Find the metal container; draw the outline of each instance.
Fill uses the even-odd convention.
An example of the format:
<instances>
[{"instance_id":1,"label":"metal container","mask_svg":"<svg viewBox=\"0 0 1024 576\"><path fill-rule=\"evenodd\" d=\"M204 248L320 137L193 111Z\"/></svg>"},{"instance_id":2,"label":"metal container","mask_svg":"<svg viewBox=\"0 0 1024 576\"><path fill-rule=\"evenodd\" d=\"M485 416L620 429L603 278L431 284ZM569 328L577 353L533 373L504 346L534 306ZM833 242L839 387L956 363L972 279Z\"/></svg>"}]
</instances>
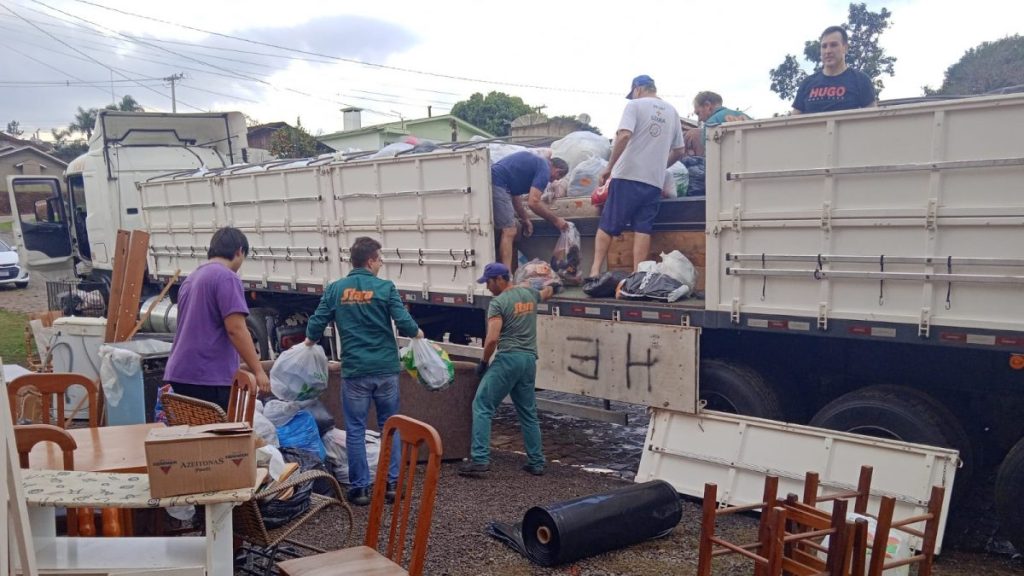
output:
<instances>
[{"instance_id":1,"label":"metal container","mask_svg":"<svg viewBox=\"0 0 1024 576\"><path fill-rule=\"evenodd\" d=\"M161 333L174 333L176 329L177 319L177 305L166 298L155 305L149 317L143 324L141 328L142 332ZM153 296L144 301L140 309L140 315L144 316L146 312L157 298L157 296Z\"/></svg>"}]
</instances>

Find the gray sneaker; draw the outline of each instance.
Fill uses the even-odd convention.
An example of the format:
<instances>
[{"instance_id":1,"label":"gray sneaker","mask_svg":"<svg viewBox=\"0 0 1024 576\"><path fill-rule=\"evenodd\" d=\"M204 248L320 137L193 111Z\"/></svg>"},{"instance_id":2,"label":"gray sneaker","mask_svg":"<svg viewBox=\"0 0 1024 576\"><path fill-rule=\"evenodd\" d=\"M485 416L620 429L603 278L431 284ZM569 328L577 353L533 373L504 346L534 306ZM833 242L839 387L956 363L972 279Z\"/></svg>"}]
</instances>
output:
<instances>
[{"instance_id":1,"label":"gray sneaker","mask_svg":"<svg viewBox=\"0 0 1024 576\"><path fill-rule=\"evenodd\" d=\"M482 463L471 461L467 461L461 465L457 471L459 475L470 477L484 477L490 468L488 463Z\"/></svg>"}]
</instances>

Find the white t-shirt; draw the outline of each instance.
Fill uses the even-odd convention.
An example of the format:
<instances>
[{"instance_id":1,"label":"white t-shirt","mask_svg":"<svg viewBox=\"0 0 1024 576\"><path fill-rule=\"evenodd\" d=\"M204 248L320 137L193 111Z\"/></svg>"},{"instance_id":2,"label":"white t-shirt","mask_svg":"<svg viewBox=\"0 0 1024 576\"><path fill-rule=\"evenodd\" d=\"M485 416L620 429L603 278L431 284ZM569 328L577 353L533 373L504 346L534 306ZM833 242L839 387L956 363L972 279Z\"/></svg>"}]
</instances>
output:
<instances>
[{"instance_id":1,"label":"white t-shirt","mask_svg":"<svg viewBox=\"0 0 1024 576\"><path fill-rule=\"evenodd\" d=\"M623 153L614 166L611 174L611 178L626 179L645 183L660 189L665 181L665 172L670 150L685 147L678 113L671 105L656 97L645 97L632 100L627 104L617 130L629 130L632 135Z\"/></svg>"}]
</instances>

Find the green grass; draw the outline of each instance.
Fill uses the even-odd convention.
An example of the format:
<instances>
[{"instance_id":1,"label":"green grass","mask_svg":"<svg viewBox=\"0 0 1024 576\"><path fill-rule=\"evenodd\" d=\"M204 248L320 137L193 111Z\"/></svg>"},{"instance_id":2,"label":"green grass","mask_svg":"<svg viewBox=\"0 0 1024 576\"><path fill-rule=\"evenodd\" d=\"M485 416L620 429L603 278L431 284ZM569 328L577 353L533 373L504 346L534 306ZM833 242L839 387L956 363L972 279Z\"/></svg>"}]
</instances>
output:
<instances>
[{"instance_id":1,"label":"green grass","mask_svg":"<svg viewBox=\"0 0 1024 576\"><path fill-rule=\"evenodd\" d=\"M0 309L0 356L5 364L19 364L24 365L26 359L25 340L25 329L28 319L27 315Z\"/></svg>"},{"instance_id":2,"label":"green grass","mask_svg":"<svg viewBox=\"0 0 1024 576\"><path fill-rule=\"evenodd\" d=\"M13 221L0 221L0 232L12 232L13 228Z\"/></svg>"}]
</instances>

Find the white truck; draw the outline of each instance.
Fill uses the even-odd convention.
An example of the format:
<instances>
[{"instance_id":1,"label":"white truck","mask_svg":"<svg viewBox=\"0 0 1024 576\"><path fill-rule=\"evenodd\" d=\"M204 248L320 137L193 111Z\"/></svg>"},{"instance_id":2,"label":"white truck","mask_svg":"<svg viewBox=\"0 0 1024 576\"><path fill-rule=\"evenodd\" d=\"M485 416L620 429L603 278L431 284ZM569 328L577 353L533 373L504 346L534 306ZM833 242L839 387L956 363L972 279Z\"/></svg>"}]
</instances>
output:
<instances>
[{"instance_id":1,"label":"white truck","mask_svg":"<svg viewBox=\"0 0 1024 576\"><path fill-rule=\"evenodd\" d=\"M694 491L668 459L693 456L688 435L655 433L654 423L672 427L670 414L731 413L840 431L959 450L959 486L968 485L973 470L999 470L996 491L1007 535L1024 550L1024 440L1024 192L1024 140L1012 126L1024 126L1024 96L998 96L737 123L709 130L706 196L663 201L653 239L654 252L680 248L704 273L700 297L672 304L586 298L579 289L568 289L541 309L540 387L657 407L641 474L668 476L683 491ZM184 276L205 260L207 239L222 225L237 226L249 236L251 253L240 273L251 304L250 328L262 354L269 356L304 338L304 316L312 311L325 285L351 269L347 248L357 236L372 235L383 242L384 276L392 280L429 336L459 345L482 335L489 294L474 280L495 254L488 148L480 144L450 145L436 152L376 159L342 155L247 165L244 124L239 113L162 115L102 112L88 154L70 164L65 183L38 177L12 179L11 195L34 194L47 209L19 216L16 237L30 265L76 267L94 281L109 276L113 237L117 228L143 228L151 234L148 273L154 292L179 269ZM594 234L598 214L587 199L558 199L554 210L576 222L584 236ZM540 220L520 249L528 256L549 257L558 232ZM946 475L956 452L932 453L919 461L926 472L918 487ZM174 308L165 305L149 326L174 331ZM609 265L630 268L627 252L614 244ZM584 269L588 269L592 242L584 240ZM739 431L772 428L742 421ZM736 462L734 453L702 461Z\"/></svg>"}]
</instances>

